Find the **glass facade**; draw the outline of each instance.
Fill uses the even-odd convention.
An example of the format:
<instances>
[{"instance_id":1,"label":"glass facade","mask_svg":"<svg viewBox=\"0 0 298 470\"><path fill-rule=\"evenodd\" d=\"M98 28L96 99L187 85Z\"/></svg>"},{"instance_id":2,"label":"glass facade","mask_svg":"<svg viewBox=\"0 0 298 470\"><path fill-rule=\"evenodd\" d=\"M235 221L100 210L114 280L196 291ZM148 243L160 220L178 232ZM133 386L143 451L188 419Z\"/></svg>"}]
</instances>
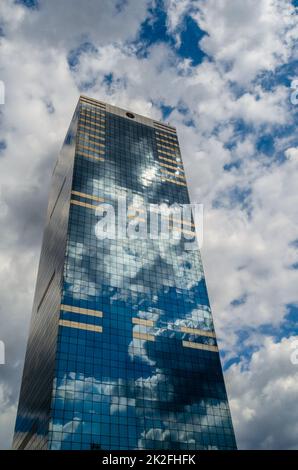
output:
<instances>
[{"instance_id":1,"label":"glass facade","mask_svg":"<svg viewBox=\"0 0 298 470\"><path fill-rule=\"evenodd\" d=\"M141 209L151 204L190 204L175 128L168 126L86 97L81 97L54 173L53 200L50 204L42 251L18 412L14 442L14 448L83 449L163 449L180 450L236 448L235 440L199 250L185 251L183 240L165 240L137 236L133 239L125 237L99 239L94 231L99 218L95 208L102 204L110 204L116 209L116 231L118 227L117 201L126 199L131 219L137 223L146 219ZM189 231L194 231L194 224L189 222Z\"/></svg>"}]
</instances>

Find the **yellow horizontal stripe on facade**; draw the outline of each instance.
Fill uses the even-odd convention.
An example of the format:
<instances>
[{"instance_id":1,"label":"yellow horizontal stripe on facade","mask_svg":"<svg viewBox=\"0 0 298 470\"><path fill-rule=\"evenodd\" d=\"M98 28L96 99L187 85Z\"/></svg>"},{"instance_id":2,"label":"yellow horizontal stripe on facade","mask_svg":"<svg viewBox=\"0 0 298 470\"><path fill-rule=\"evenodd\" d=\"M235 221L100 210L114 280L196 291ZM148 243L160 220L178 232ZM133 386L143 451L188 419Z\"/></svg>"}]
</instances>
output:
<instances>
[{"instance_id":1,"label":"yellow horizontal stripe on facade","mask_svg":"<svg viewBox=\"0 0 298 470\"><path fill-rule=\"evenodd\" d=\"M162 145L167 144L170 146L175 148L175 149L179 149L179 146L173 142L172 141L168 141L156 136L157 144L162 146ZM160 141L160 144L159 143Z\"/></svg>"},{"instance_id":2,"label":"yellow horizontal stripe on facade","mask_svg":"<svg viewBox=\"0 0 298 470\"><path fill-rule=\"evenodd\" d=\"M134 206L129 206L128 208L128 212L134 211L140 213L142 213L147 212L143 209L145 208ZM135 215L130 215L130 217L132 217Z\"/></svg>"},{"instance_id":3,"label":"yellow horizontal stripe on facade","mask_svg":"<svg viewBox=\"0 0 298 470\"><path fill-rule=\"evenodd\" d=\"M177 135L176 133L168 132L168 131L164 129L158 128L155 127L155 134L160 135L166 138L170 139L175 142L177 143Z\"/></svg>"},{"instance_id":4,"label":"yellow horizontal stripe on facade","mask_svg":"<svg viewBox=\"0 0 298 470\"><path fill-rule=\"evenodd\" d=\"M176 143L178 142L177 139L176 135L174 134L170 134L163 131L162 131L155 129L155 134L158 136L166 137L165 138L170 140Z\"/></svg>"},{"instance_id":5,"label":"yellow horizontal stripe on facade","mask_svg":"<svg viewBox=\"0 0 298 470\"><path fill-rule=\"evenodd\" d=\"M136 339L144 340L149 341L155 341L155 336L149 334L133 331L133 337Z\"/></svg>"},{"instance_id":6,"label":"yellow horizontal stripe on facade","mask_svg":"<svg viewBox=\"0 0 298 470\"><path fill-rule=\"evenodd\" d=\"M98 161L104 162L104 158L100 157L96 157L86 153L82 151L78 151L78 155L91 159Z\"/></svg>"},{"instance_id":7,"label":"yellow horizontal stripe on facade","mask_svg":"<svg viewBox=\"0 0 298 470\"><path fill-rule=\"evenodd\" d=\"M195 238L196 234L194 231L190 231L182 229L183 230L179 229L181 230L176 230L174 231L173 229L173 234L174 232L177 233L181 233L185 234L192 235L193 238L194 236Z\"/></svg>"},{"instance_id":8,"label":"yellow horizontal stripe on facade","mask_svg":"<svg viewBox=\"0 0 298 470\"><path fill-rule=\"evenodd\" d=\"M86 128L88 130L94 131L103 135L105 135L105 130L96 128L95 127L91 127L83 124L84 123L79 123L78 130L80 133L83 129L84 132Z\"/></svg>"},{"instance_id":9,"label":"yellow horizontal stripe on facade","mask_svg":"<svg viewBox=\"0 0 298 470\"><path fill-rule=\"evenodd\" d=\"M174 231L186 234L192 235L193 237L196 236L196 232L195 231L187 230L183 228L179 228L181 229L176 230L178 229L172 230Z\"/></svg>"},{"instance_id":10,"label":"yellow horizontal stripe on facade","mask_svg":"<svg viewBox=\"0 0 298 470\"><path fill-rule=\"evenodd\" d=\"M105 154L104 150L92 148L93 147L86 146L82 144L78 143L77 146L78 150L79 149L90 151L96 153L100 155L104 155Z\"/></svg>"},{"instance_id":11,"label":"yellow horizontal stripe on facade","mask_svg":"<svg viewBox=\"0 0 298 470\"><path fill-rule=\"evenodd\" d=\"M94 109L90 109L82 107L81 109L81 113L83 112L87 114L94 114L105 117L105 112L106 110L102 108Z\"/></svg>"},{"instance_id":12,"label":"yellow horizontal stripe on facade","mask_svg":"<svg viewBox=\"0 0 298 470\"><path fill-rule=\"evenodd\" d=\"M94 130L98 128L99 127L103 128L104 129L105 129L105 125L102 124L86 118L85 117L83 121L82 119L79 123L81 125L88 125L93 124L94 126Z\"/></svg>"},{"instance_id":13,"label":"yellow horizontal stripe on facade","mask_svg":"<svg viewBox=\"0 0 298 470\"><path fill-rule=\"evenodd\" d=\"M176 229L176 227L174 227L171 229L175 228L175 231L181 232L193 235L195 236L195 232L194 231L190 231L186 229L182 228L184 227L184 225L192 226L190 227L195 227L195 225L191 223L183 221L183 227L181 228ZM181 221L177 219L172 219L173 221L181 224Z\"/></svg>"},{"instance_id":14,"label":"yellow horizontal stripe on facade","mask_svg":"<svg viewBox=\"0 0 298 470\"><path fill-rule=\"evenodd\" d=\"M160 127L168 131L168 130L172 132L176 132L176 129L175 128L171 126L158 121L154 121L154 126Z\"/></svg>"},{"instance_id":15,"label":"yellow horizontal stripe on facade","mask_svg":"<svg viewBox=\"0 0 298 470\"><path fill-rule=\"evenodd\" d=\"M128 214L127 217L129 219L133 219L134 222L145 222L146 220L147 219L137 216L139 215Z\"/></svg>"},{"instance_id":16,"label":"yellow horizontal stripe on facade","mask_svg":"<svg viewBox=\"0 0 298 470\"><path fill-rule=\"evenodd\" d=\"M82 101L81 104L82 105L81 110L91 112L101 113L105 114L106 110L105 107L98 106L93 103ZM93 106L92 107L90 110L89 106ZM83 106L85 105L88 105L88 107Z\"/></svg>"},{"instance_id":17,"label":"yellow horizontal stripe on facade","mask_svg":"<svg viewBox=\"0 0 298 470\"><path fill-rule=\"evenodd\" d=\"M165 144L161 144L157 142L157 150L160 152L165 152L169 151L175 153L179 152L179 147L169 146L171 145L167 146Z\"/></svg>"},{"instance_id":18,"label":"yellow horizontal stripe on facade","mask_svg":"<svg viewBox=\"0 0 298 470\"><path fill-rule=\"evenodd\" d=\"M78 137L77 144L80 145L85 145L89 146L89 145L97 147L97 146L104 147L105 147L105 141L106 143L105 137L98 136L92 135L87 132L78 132ZM94 137L97 139L101 139L101 141L94 141L89 139L89 137ZM103 149L98 149L101 150Z\"/></svg>"},{"instance_id":19,"label":"yellow horizontal stripe on facade","mask_svg":"<svg viewBox=\"0 0 298 470\"><path fill-rule=\"evenodd\" d=\"M91 204L87 203L86 203L72 199L70 201L71 204L76 205L83 207L90 208L90 209L94 209L94 210L99 206Z\"/></svg>"},{"instance_id":20,"label":"yellow horizontal stripe on facade","mask_svg":"<svg viewBox=\"0 0 298 470\"><path fill-rule=\"evenodd\" d=\"M158 143L157 142L158 151L162 151L164 149L169 150L174 152L177 151L178 147L176 146L170 146L170 145L168 146L164 144Z\"/></svg>"},{"instance_id":21,"label":"yellow horizontal stripe on facade","mask_svg":"<svg viewBox=\"0 0 298 470\"><path fill-rule=\"evenodd\" d=\"M95 106L99 107L104 110L105 110L106 106L105 103L98 101L88 97L85 97L83 94L80 98L80 101L83 102L88 103L86 104L91 104Z\"/></svg>"},{"instance_id":22,"label":"yellow horizontal stripe on facade","mask_svg":"<svg viewBox=\"0 0 298 470\"><path fill-rule=\"evenodd\" d=\"M92 122L93 123L102 125L105 124L105 120L103 119L97 118L91 115L81 113L81 121L87 121L87 120Z\"/></svg>"},{"instance_id":23,"label":"yellow horizontal stripe on facade","mask_svg":"<svg viewBox=\"0 0 298 470\"><path fill-rule=\"evenodd\" d=\"M100 154L100 155L104 155L105 151L105 141L101 143L102 142L97 142L95 143L91 140L89 140L85 138L86 134L83 134L84 137L79 137L76 144L78 148L79 147L85 150Z\"/></svg>"},{"instance_id":24,"label":"yellow horizontal stripe on facade","mask_svg":"<svg viewBox=\"0 0 298 470\"><path fill-rule=\"evenodd\" d=\"M160 153L164 153L166 154L178 156L179 154L179 150L177 149L169 148L165 149L165 147L163 148L158 147L157 150L160 155Z\"/></svg>"},{"instance_id":25,"label":"yellow horizontal stripe on facade","mask_svg":"<svg viewBox=\"0 0 298 470\"><path fill-rule=\"evenodd\" d=\"M184 170L180 167L179 167L177 162L176 166L171 165L161 162L159 162L160 165L164 167L172 169L177 170L184 172ZM181 166L181 163L180 164Z\"/></svg>"},{"instance_id":26,"label":"yellow horizontal stripe on facade","mask_svg":"<svg viewBox=\"0 0 298 470\"><path fill-rule=\"evenodd\" d=\"M90 114L92 118L94 116L97 118L105 120L106 116L105 110L100 108L91 108L93 109L85 108L83 105L80 110L80 116L86 115L84 116L90 116Z\"/></svg>"},{"instance_id":27,"label":"yellow horizontal stripe on facade","mask_svg":"<svg viewBox=\"0 0 298 470\"><path fill-rule=\"evenodd\" d=\"M167 151L159 149L158 150L158 156L164 156L160 154L164 154L173 158L175 158L180 157L180 156L179 152L171 152L171 153Z\"/></svg>"},{"instance_id":28,"label":"yellow horizontal stripe on facade","mask_svg":"<svg viewBox=\"0 0 298 470\"><path fill-rule=\"evenodd\" d=\"M102 202L104 201L104 198L99 197L85 193L80 192L78 191L73 190L70 192L74 195L75 195L86 198L97 201Z\"/></svg>"},{"instance_id":29,"label":"yellow horizontal stripe on facade","mask_svg":"<svg viewBox=\"0 0 298 470\"><path fill-rule=\"evenodd\" d=\"M89 331L91 331L101 333L102 331L102 327L98 325L95 325L77 322L66 320L60 319L59 321L59 325L61 326L78 329Z\"/></svg>"},{"instance_id":30,"label":"yellow horizontal stripe on facade","mask_svg":"<svg viewBox=\"0 0 298 470\"><path fill-rule=\"evenodd\" d=\"M105 117L105 109L100 108L96 109L91 109L82 107L81 109L81 113L90 114L94 115L101 117Z\"/></svg>"},{"instance_id":31,"label":"yellow horizontal stripe on facade","mask_svg":"<svg viewBox=\"0 0 298 470\"><path fill-rule=\"evenodd\" d=\"M87 98L80 98L80 100L82 103L91 104L105 111L106 107L106 105L105 104L91 98L85 97Z\"/></svg>"},{"instance_id":32,"label":"yellow horizontal stripe on facade","mask_svg":"<svg viewBox=\"0 0 298 470\"><path fill-rule=\"evenodd\" d=\"M102 119L104 120L106 116L105 115L105 110L98 109L87 109L81 108L80 113L80 115L89 116L96 119Z\"/></svg>"},{"instance_id":33,"label":"yellow horizontal stripe on facade","mask_svg":"<svg viewBox=\"0 0 298 470\"><path fill-rule=\"evenodd\" d=\"M103 316L103 312L102 311L90 309L82 308L70 305L62 304L61 305L60 309L69 312L75 313L92 316L97 317L101 317Z\"/></svg>"},{"instance_id":34,"label":"yellow horizontal stripe on facade","mask_svg":"<svg viewBox=\"0 0 298 470\"><path fill-rule=\"evenodd\" d=\"M105 128L105 121L102 119L98 119L94 118L91 116L81 114L79 123L84 123L88 121L89 124L94 124L94 126L97 126Z\"/></svg>"},{"instance_id":35,"label":"yellow horizontal stripe on facade","mask_svg":"<svg viewBox=\"0 0 298 470\"><path fill-rule=\"evenodd\" d=\"M104 136L100 136L87 131L78 130L78 136L82 136L83 137L87 136L89 137L93 137L97 139L102 139L100 140L105 141L105 137Z\"/></svg>"},{"instance_id":36,"label":"yellow horizontal stripe on facade","mask_svg":"<svg viewBox=\"0 0 298 470\"><path fill-rule=\"evenodd\" d=\"M77 147L87 151L95 153L100 155L104 155L105 153L104 149L106 144L96 144L94 147L93 145L91 146L87 144L93 144L92 140L91 142L87 140L85 140L85 138L83 143L81 138L80 141L77 142ZM102 148L99 148L99 146L100 145L100 147L104 147Z\"/></svg>"},{"instance_id":37,"label":"yellow horizontal stripe on facade","mask_svg":"<svg viewBox=\"0 0 298 470\"><path fill-rule=\"evenodd\" d=\"M163 180L177 185L184 186L186 187L187 186L186 184L179 181L172 180L167 178L163 178L165 179Z\"/></svg>"},{"instance_id":38,"label":"yellow horizontal stripe on facade","mask_svg":"<svg viewBox=\"0 0 298 470\"><path fill-rule=\"evenodd\" d=\"M154 326L154 322L152 320L148 320L136 317L132 317L132 323L134 324L146 326Z\"/></svg>"},{"instance_id":39,"label":"yellow horizontal stripe on facade","mask_svg":"<svg viewBox=\"0 0 298 470\"><path fill-rule=\"evenodd\" d=\"M176 135L175 134L171 134L159 131L160 130L155 129L155 137L158 138L162 138L169 139L171 142L172 143L178 144L178 140Z\"/></svg>"},{"instance_id":40,"label":"yellow horizontal stripe on facade","mask_svg":"<svg viewBox=\"0 0 298 470\"><path fill-rule=\"evenodd\" d=\"M105 111L106 109L105 105L101 103L99 103L89 100L84 99L83 101L81 98L81 104L85 104L93 106L99 109L100 110Z\"/></svg>"},{"instance_id":41,"label":"yellow horizontal stripe on facade","mask_svg":"<svg viewBox=\"0 0 298 470\"><path fill-rule=\"evenodd\" d=\"M175 176L173 177L181 179L185 181L185 177L184 175L180 175L166 170L161 168L160 171L165 174L172 176Z\"/></svg>"},{"instance_id":42,"label":"yellow horizontal stripe on facade","mask_svg":"<svg viewBox=\"0 0 298 470\"><path fill-rule=\"evenodd\" d=\"M215 333L213 332L204 330L181 326L180 329L181 332L198 335L210 337L215 338Z\"/></svg>"},{"instance_id":43,"label":"yellow horizontal stripe on facade","mask_svg":"<svg viewBox=\"0 0 298 470\"><path fill-rule=\"evenodd\" d=\"M101 114L105 114L106 110L105 107L98 106L96 105L95 107L98 109L92 109L94 108L91 109L82 107L81 109L85 112L93 112ZM95 105L92 103L87 103L87 102L84 104L90 104L94 106Z\"/></svg>"},{"instance_id":44,"label":"yellow horizontal stripe on facade","mask_svg":"<svg viewBox=\"0 0 298 470\"><path fill-rule=\"evenodd\" d=\"M81 96L80 94L80 100L89 101L92 103L99 104L97 105L105 106L105 103L90 97L86 95L82 94Z\"/></svg>"},{"instance_id":45,"label":"yellow horizontal stripe on facade","mask_svg":"<svg viewBox=\"0 0 298 470\"><path fill-rule=\"evenodd\" d=\"M168 162L173 163L182 164L181 160L180 162L177 162L176 158L178 157L174 157L170 159L165 157L161 155L158 155L158 158Z\"/></svg>"},{"instance_id":46,"label":"yellow horizontal stripe on facade","mask_svg":"<svg viewBox=\"0 0 298 470\"><path fill-rule=\"evenodd\" d=\"M99 143L91 147L87 145L81 144L83 143L78 142L77 145L79 147L85 149L83 150L88 150L96 153L103 154L104 154L104 151L101 149L97 147L101 146L99 147L105 147L105 144L101 144ZM86 143L88 143L87 141Z\"/></svg>"},{"instance_id":47,"label":"yellow horizontal stripe on facade","mask_svg":"<svg viewBox=\"0 0 298 470\"><path fill-rule=\"evenodd\" d=\"M173 135L176 135L176 130L174 128L170 128L167 126L162 125L157 123L154 123L154 128L159 131L166 132L167 132Z\"/></svg>"},{"instance_id":48,"label":"yellow horizontal stripe on facade","mask_svg":"<svg viewBox=\"0 0 298 470\"><path fill-rule=\"evenodd\" d=\"M198 343L187 341L182 341L182 345L185 347L202 350L205 350L213 352L218 352L218 350L217 346Z\"/></svg>"},{"instance_id":49,"label":"yellow horizontal stripe on facade","mask_svg":"<svg viewBox=\"0 0 298 470\"><path fill-rule=\"evenodd\" d=\"M162 215L166 216L168 214L163 214L157 209L152 208L149 212L156 213L162 216ZM143 218L138 218L138 216L133 214L128 214L128 216L126 217L131 218L135 217L140 221L145 221L145 219ZM139 212L140 213L144 213L145 211L141 209L129 207L128 209L128 213L131 210L135 210ZM170 219L176 222L182 222L177 219L176 219L171 216L170 215ZM185 224L190 225L190 224L186 222Z\"/></svg>"},{"instance_id":50,"label":"yellow horizontal stripe on facade","mask_svg":"<svg viewBox=\"0 0 298 470\"><path fill-rule=\"evenodd\" d=\"M183 221L183 226L186 225L191 226L189 227L194 227L196 226L192 223L185 221ZM182 229L181 228L182 232L191 234L195 234L196 233L187 230L183 228ZM173 219L173 221L178 223L181 222L177 219Z\"/></svg>"},{"instance_id":51,"label":"yellow horizontal stripe on facade","mask_svg":"<svg viewBox=\"0 0 298 470\"><path fill-rule=\"evenodd\" d=\"M174 162L177 162L177 158L180 158L180 154L177 153L173 154L175 153L170 153L163 151L161 155L161 153L158 153L158 157L161 158L161 157L164 158L170 158L174 160ZM180 160L179 164L181 162L181 158Z\"/></svg>"}]
</instances>

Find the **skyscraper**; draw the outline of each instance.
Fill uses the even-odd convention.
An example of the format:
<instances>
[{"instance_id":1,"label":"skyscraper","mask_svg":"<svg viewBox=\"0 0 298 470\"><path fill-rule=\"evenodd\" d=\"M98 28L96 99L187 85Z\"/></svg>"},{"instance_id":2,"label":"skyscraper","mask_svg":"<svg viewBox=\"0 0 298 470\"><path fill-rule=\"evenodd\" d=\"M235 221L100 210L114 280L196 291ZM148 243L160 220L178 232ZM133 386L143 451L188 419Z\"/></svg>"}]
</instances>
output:
<instances>
[{"instance_id":1,"label":"skyscraper","mask_svg":"<svg viewBox=\"0 0 298 470\"><path fill-rule=\"evenodd\" d=\"M125 233L120 236L98 236L99 207L115 208L115 228L119 229L119 199L128 206L128 221L133 222L136 234L141 231L137 223L148 222L144 208L151 204L183 205L190 204L176 131L173 127L81 95L52 176L52 185L40 261L13 444L17 449L232 449L236 446L199 250L186 250L182 238L194 230L193 220L181 228L182 239L171 239L143 236L127 237ZM159 218L155 223L155 228L160 226Z\"/></svg>"}]
</instances>

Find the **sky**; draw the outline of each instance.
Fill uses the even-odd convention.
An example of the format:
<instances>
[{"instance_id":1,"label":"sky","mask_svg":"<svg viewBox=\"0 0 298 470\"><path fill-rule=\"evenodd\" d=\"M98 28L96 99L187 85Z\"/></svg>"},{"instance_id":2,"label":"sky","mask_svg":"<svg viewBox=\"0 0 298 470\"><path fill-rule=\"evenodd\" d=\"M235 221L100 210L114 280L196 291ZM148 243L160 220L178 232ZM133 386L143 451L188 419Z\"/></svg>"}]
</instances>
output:
<instances>
[{"instance_id":1,"label":"sky","mask_svg":"<svg viewBox=\"0 0 298 470\"><path fill-rule=\"evenodd\" d=\"M170 123L177 128L192 202L204 204L204 240L202 255L238 446L242 449L298 449L298 364L293 363L294 341L298 339L298 145L297 126L298 104L293 103L291 84L298 76L298 2L286 0L91 0L0 0L0 78L5 86L5 102L0 109L0 340L5 341L6 365L0 365L0 449L9 448L11 444L42 238L51 174L80 93Z\"/></svg>"}]
</instances>

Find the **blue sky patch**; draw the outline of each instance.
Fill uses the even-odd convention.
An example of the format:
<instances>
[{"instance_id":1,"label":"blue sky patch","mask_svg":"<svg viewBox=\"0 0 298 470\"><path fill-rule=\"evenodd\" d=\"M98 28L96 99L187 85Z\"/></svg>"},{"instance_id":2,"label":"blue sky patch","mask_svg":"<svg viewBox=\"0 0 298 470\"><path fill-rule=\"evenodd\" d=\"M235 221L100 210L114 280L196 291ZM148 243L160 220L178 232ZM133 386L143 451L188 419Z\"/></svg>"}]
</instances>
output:
<instances>
[{"instance_id":1,"label":"blue sky patch","mask_svg":"<svg viewBox=\"0 0 298 470\"><path fill-rule=\"evenodd\" d=\"M288 304L287 307L287 313L284 318L281 324L275 326L270 324L265 324L261 326L258 330L261 334L268 336L272 336L276 341L280 341L284 338L287 338L293 335L298 335L298 305Z\"/></svg>"},{"instance_id":2,"label":"blue sky patch","mask_svg":"<svg viewBox=\"0 0 298 470\"><path fill-rule=\"evenodd\" d=\"M195 66L202 62L203 58L205 57L205 53L199 48L199 42L205 34L199 27L194 19L190 16L186 16L184 22L184 27L181 33L181 44L177 51L178 55L181 57L191 59L192 65Z\"/></svg>"},{"instance_id":3,"label":"blue sky patch","mask_svg":"<svg viewBox=\"0 0 298 470\"><path fill-rule=\"evenodd\" d=\"M167 121L171 113L175 108L171 106L164 104L159 104L159 107L162 113L162 120Z\"/></svg>"},{"instance_id":4,"label":"blue sky patch","mask_svg":"<svg viewBox=\"0 0 298 470\"><path fill-rule=\"evenodd\" d=\"M167 17L166 13L163 8L163 1L157 0L155 7L149 9L149 15L146 19L141 25L138 37L134 43L137 47L137 56L146 57L148 54L148 50L153 44L163 42L168 44L172 46L174 45L174 39L168 34L166 25Z\"/></svg>"},{"instance_id":5,"label":"blue sky patch","mask_svg":"<svg viewBox=\"0 0 298 470\"><path fill-rule=\"evenodd\" d=\"M241 358L239 357L233 357L223 363L223 370L225 371L230 368L233 364L238 364L241 360ZM224 354L221 354L221 350L220 352L220 357L221 355L224 361Z\"/></svg>"},{"instance_id":6,"label":"blue sky patch","mask_svg":"<svg viewBox=\"0 0 298 470\"><path fill-rule=\"evenodd\" d=\"M233 134L229 141L224 144L224 148L228 150L233 150L240 143L238 142L243 142L249 133L250 134L254 133L253 126L245 122L241 119L231 121L230 124L233 125ZM220 125L216 131L217 132L219 132L223 129Z\"/></svg>"},{"instance_id":7,"label":"blue sky patch","mask_svg":"<svg viewBox=\"0 0 298 470\"><path fill-rule=\"evenodd\" d=\"M138 37L134 44L137 46L137 56L146 57L151 46L157 43L164 43L170 46L176 53L179 58L184 59L190 59L192 66L195 66L202 62L202 61L205 56L204 52L199 47L199 42L205 34L199 27L194 19L189 15L185 15L182 26L179 31L180 35L180 43L179 47L176 47L175 41L175 36L168 33L167 28L167 15L162 1L157 0L155 6L149 10L149 15L141 26Z\"/></svg>"},{"instance_id":8,"label":"blue sky patch","mask_svg":"<svg viewBox=\"0 0 298 470\"><path fill-rule=\"evenodd\" d=\"M233 170L237 170L241 167L242 161L240 160L235 160L234 162L228 163L223 166L223 169L228 172Z\"/></svg>"},{"instance_id":9,"label":"blue sky patch","mask_svg":"<svg viewBox=\"0 0 298 470\"><path fill-rule=\"evenodd\" d=\"M275 148L274 139L272 135L267 134L260 137L256 144L256 148L258 152L261 152L268 156L272 156L274 154L275 150Z\"/></svg>"},{"instance_id":10,"label":"blue sky patch","mask_svg":"<svg viewBox=\"0 0 298 470\"><path fill-rule=\"evenodd\" d=\"M292 269L298 270L298 262L296 262L294 263L289 267Z\"/></svg>"},{"instance_id":11,"label":"blue sky patch","mask_svg":"<svg viewBox=\"0 0 298 470\"><path fill-rule=\"evenodd\" d=\"M296 76L295 72L295 68L298 69L298 61L294 61L286 64L282 64L273 71L267 71L261 75L257 78L255 83L261 85L264 91L271 91L277 86L285 86L290 89L291 82L293 78L293 72L295 77Z\"/></svg>"},{"instance_id":12,"label":"blue sky patch","mask_svg":"<svg viewBox=\"0 0 298 470\"><path fill-rule=\"evenodd\" d=\"M39 3L38 0L15 0L15 3L18 4L24 5L26 7L32 9L37 9L39 7Z\"/></svg>"},{"instance_id":13,"label":"blue sky patch","mask_svg":"<svg viewBox=\"0 0 298 470\"><path fill-rule=\"evenodd\" d=\"M113 73L109 73L109 74L104 75L103 81L102 83L109 86L112 84L113 80Z\"/></svg>"},{"instance_id":14,"label":"blue sky patch","mask_svg":"<svg viewBox=\"0 0 298 470\"><path fill-rule=\"evenodd\" d=\"M247 341L250 337L254 329L247 328L245 329L239 329L236 333L238 339L237 343L237 347L239 351L238 355L233 357L226 361L223 365L223 371L227 370L233 364L241 362L243 363L245 369L246 362L249 361L253 353L257 351L260 348L252 344L248 344ZM220 354L224 361L225 354L226 355L225 351L220 348ZM243 361L244 358L247 361Z\"/></svg>"},{"instance_id":15,"label":"blue sky patch","mask_svg":"<svg viewBox=\"0 0 298 470\"><path fill-rule=\"evenodd\" d=\"M67 60L70 69L75 69L79 62L81 55L85 53L96 53L97 51L96 47L91 43L88 41L86 41L82 43L77 47L73 49L68 53Z\"/></svg>"}]
</instances>

